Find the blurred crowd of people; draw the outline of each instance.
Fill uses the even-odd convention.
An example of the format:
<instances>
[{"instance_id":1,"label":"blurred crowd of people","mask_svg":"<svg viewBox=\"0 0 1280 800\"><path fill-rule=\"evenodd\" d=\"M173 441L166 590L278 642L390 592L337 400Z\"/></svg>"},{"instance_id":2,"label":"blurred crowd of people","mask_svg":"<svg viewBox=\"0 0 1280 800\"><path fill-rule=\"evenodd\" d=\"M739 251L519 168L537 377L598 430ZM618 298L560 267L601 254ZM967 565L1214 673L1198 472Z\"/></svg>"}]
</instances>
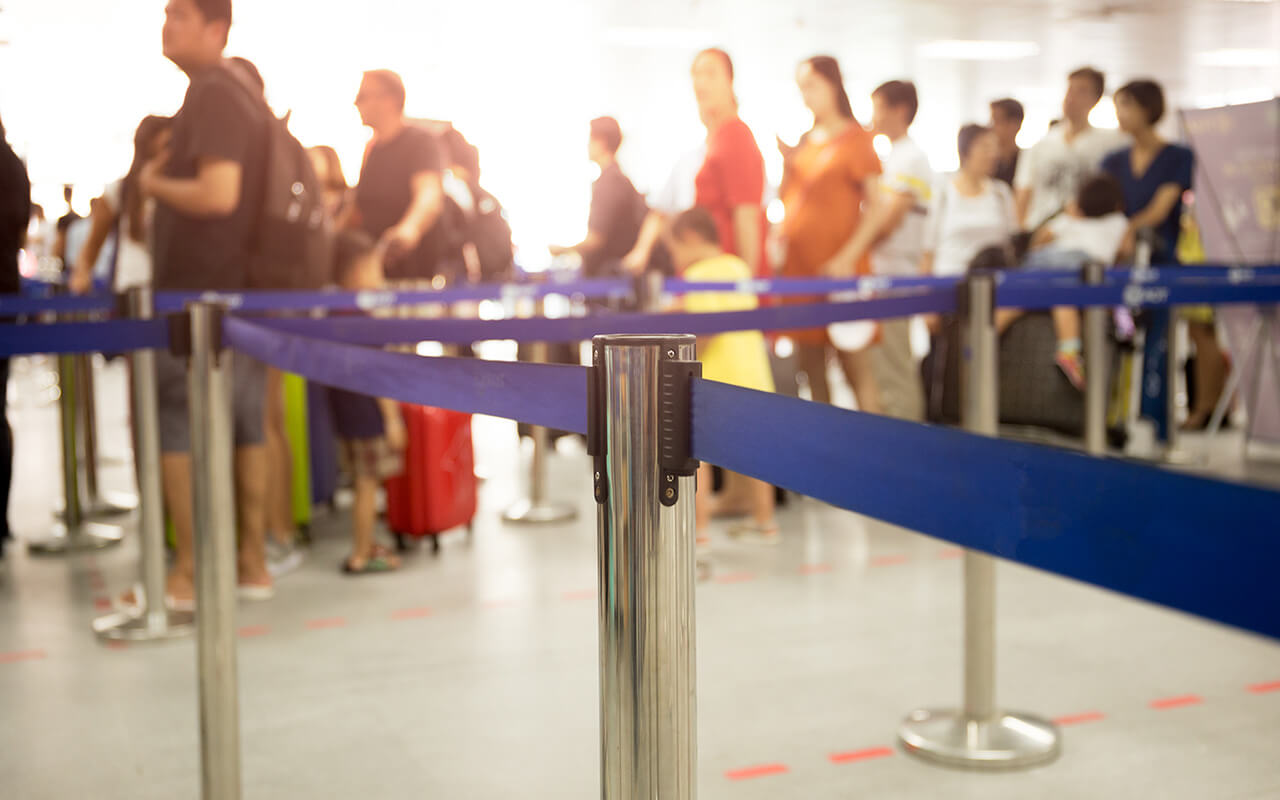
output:
<instances>
[{"instance_id":1,"label":"blurred crowd of people","mask_svg":"<svg viewBox=\"0 0 1280 800\"><path fill-rule=\"evenodd\" d=\"M999 250L1007 266L1080 267L1086 260L1120 264L1135 257L1140 229L1155 230L1155 259L1175 259L1184 193L1192 187L1193 153L1156 133L1165 109L1161 86L1150 80L1131 81L1113 92L1119 131L1091 126L1090 113L1107 92L1103 73L1087 66L1068 74L1061 118L1033 148L1018 149L1024 108L1012 97L992 101L989 120L957 131L958 171L938 176L910 133L922 100L910 80L891 80L874 89L869 124L856 119L837 60L819 55L799 64L795 83L814 124L796 143L776 141L786 166L779 192L786 214L772 230L765 212L765 163L755 136L738 114L731 55L713 48L697 55L691 66L692 88L707 136L678 161L662 189L644 197L618 166L624 133L616 119L601 116L586 127L587 155L599 167L583 241L551 248L554 256L578 255L585 278L656 270L701 281L735 281L754 276L961 275L984 251ZM115 292L139 285L161 290L245 289L255 286L251 268L263 197L275 159L262 78L249 60L224 56L232 15L231 0L169 0L163 31L163 53L190 78L182 108L172 117L148 116L136 128L134 161L81 221L70 211L55 224L31 228L64 263L71 290L83 293L104 277ZM355 185L348 183L335 150L321 145L307 151L331 252L324 283L370 289L396 281L444 284L508 279L514 268L510 229L499 201L481 187L479 152L451 125L411 121L405 114L406 88L395 72L366 72L353 103L371 134ZM290 465L280 375L242 356L234 357L236 460L241 590L247 597L270 597L274 578L298 563L288 499ZM828 365L839 363L863 411L919 421L926 417L922 381L908 319L785 332L795 347L797 368L812 400L829 403ZM333 413L357 486L356 521L347 572L393 571L399 560L372 535L378 482L396 471L406 432L394 404L335 391ZM185 608L193 602L191 478L184 364L162 352L158 369L166 508L176 530L176 559L168 586L168 603ZM796 391L776 384L767 339L758 332L714 336L699 345L706 376L762 390ZM714 498L709 477L699 483L700 545L712 512L741 513L749 519L734 530L770 542L778 536L771 486L727 475L724 493ZM5 166L5 228L0 233L0 257L12 263L31 219L44 216L17 182L18 166ZM1085 371L1075 310L1054 312L1058 349L1051 357L1074 386L1082 386ZM754 308L754 296L701 292L683 301L690 312ZM1211 325L1194 330L1204 369L1222 370ZM882 158L873 146L877 135L890 143Z\"/></svg>"}]
</instances>

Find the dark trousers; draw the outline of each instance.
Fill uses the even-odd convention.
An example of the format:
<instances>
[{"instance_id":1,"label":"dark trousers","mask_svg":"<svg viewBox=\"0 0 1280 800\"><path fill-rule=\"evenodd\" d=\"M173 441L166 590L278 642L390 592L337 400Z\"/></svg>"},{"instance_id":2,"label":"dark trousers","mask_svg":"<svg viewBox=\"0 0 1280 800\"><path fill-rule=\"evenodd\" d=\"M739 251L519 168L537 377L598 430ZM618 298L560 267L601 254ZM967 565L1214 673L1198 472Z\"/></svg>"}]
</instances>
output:
<instances>
[{"instance_id":1,"label":"dark trousers","mask_svg":"<svg viewBox=\"0 0 1280 800\"><path fill-rule=\"evenodd\" d=\"M5 543L11 536L8 519L8 510L12 476L13 446L12 432L7 419L7 390L9 374L9 359L0 359L0 416L3 416L3 425L0 425L0 554L2 554Z\"/></svg>"}]
</instances>

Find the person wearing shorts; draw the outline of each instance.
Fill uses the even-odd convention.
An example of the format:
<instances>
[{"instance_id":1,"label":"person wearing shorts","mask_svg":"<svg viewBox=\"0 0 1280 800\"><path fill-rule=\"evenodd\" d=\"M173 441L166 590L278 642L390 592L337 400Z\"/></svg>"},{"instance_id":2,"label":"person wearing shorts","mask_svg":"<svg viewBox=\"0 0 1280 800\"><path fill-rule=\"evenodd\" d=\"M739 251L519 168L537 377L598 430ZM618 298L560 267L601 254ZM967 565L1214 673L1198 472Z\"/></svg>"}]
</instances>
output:
<instances>
[{"instance_id":1,"label":"person wearing shorts","mask_svg":"<svg viewBox=\"0 0 1280 800\"><path fill-rule=\"evenodd\" d=\"M166 7L162 39L164 55L186 74L190 82L182 106L173 119L169 145L139 170L138 185L144 197L154 199L153 240L154 288L158 291L238 291L247 287L252 238L266 169L267 127L258 102L227 67L223 55L232 16L231 0L171 0ZM264 367L239 354L223 353L232 363L239 588L242 598L265 599L273 595L273 584L264 559L266 456L263 438ZM165 600L173 608L194 606L194 568L190 438L185 360L160 352L156 360L165 505L175 530L176 557L168 579ZM123 597L124 604L137 606L137 593Z\"/></svg>"}]
</instances>

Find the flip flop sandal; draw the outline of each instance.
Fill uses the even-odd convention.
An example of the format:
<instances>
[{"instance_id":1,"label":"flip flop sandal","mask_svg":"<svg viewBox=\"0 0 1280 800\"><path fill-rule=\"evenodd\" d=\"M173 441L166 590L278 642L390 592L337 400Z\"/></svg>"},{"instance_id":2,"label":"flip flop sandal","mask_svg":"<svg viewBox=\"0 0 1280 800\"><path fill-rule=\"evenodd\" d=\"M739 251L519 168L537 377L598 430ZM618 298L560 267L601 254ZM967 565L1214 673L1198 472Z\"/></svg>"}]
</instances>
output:
<instances>
[{"instance_id":1,"label":"flip flop sandal","mask_svg":"<svg viewBox=\"0 0 1280 800\"><path fill-rule=\"evenodd\" d=\"M113 598L113 605L117 611L134 615L140 615L146 604L145 590L141 584L136 584L132 589ZM194 598L186 600L179 601L171 595L166 594L165 599L166 608L171 611L182 612L194 612L195 608ZM133 599L127 599L131 593Z\"/></svg>"},{"instance_id":2,"label":"flip flop sandal","mask_svg":"<svg viewBox=\"0 0 1280 800\"><path fill-rule=\"evenodd\" d=\"M391 564L384 555L374 555L360 568L353 567L349 559L344 561L341 566L341 573L348 575L360 575L393 572L400 568Z\"/></svg>"}]
</instances>

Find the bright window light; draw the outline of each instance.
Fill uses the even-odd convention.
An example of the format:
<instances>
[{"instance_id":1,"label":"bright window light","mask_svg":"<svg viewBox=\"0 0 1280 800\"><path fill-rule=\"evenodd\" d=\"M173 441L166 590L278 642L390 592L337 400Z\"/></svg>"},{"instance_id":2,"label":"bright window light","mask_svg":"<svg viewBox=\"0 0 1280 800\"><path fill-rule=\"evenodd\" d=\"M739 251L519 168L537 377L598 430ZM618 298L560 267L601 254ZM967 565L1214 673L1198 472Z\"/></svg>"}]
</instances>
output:
<instances>
[{"instance_id":1,"label":"bright window light","mask_svg":"<svg viewBox=\"0 0 1280 800\"><path fill-rule=\"evenodd\" d=\"M1253 67L1272 67L1280 65L1280 52L1275 49L1253 48L1226 48L1196 53L1195 62L1201 66L1246 68Z\"/></svg>"},{"instance_id":2,"label":"bright window light","mask_svg":"<svg viewBox=\"0 0 1280 800\"><path fill-rule=\"evenodd\" d=\"M916 53L923 58L945 60L1002 61L1028 58L1039 54L1040 48L1036 43L1027 41L965 40L937 40L919 46Z\"/></svg>"},{"instance_id":3,"label":"bright window light","mask_svg":"<svg viewBox=\"0 0 1280 800\"><path fill-rule=\"evenodd\" d=\"M1096 128L1118 129L1118 122L1114 102L1111 97L1103 97L1091 112L1089 116L1089 124Z\"/></svg>"}]
</instances>

